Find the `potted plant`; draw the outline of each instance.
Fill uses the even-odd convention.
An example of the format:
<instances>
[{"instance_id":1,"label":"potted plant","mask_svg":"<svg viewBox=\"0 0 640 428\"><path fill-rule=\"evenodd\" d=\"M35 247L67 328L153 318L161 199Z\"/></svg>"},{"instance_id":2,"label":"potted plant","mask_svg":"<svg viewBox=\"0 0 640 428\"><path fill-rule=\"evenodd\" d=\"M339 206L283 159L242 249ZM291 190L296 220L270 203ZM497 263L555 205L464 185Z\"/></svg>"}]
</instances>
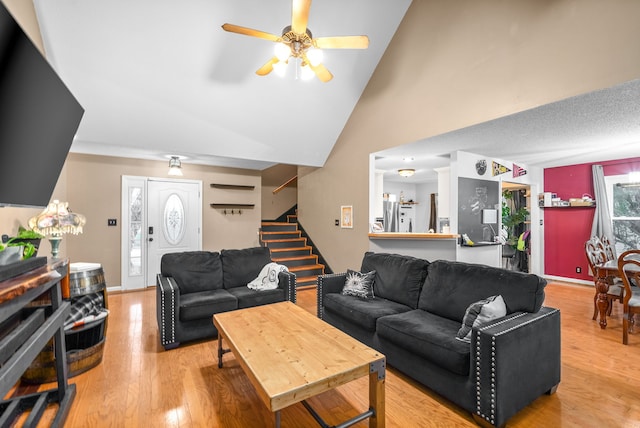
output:
<instances>
[{"instance_id":1,"label":"potted plant","mask_svg":"<svg viewBox=\"0 0 640 428\"><path fill-rule=\"evenodd\" d=\"M515 232L516 226L524 223L529 215L529 211L524 207L517 209L512 208L508 201L513 199L513 195L511 191L507 190L504 190L502 196L503 196L502 203L502 227L507 233L507 244L515 248L518 240L518 237Z\"/></svg>"},{"instance_id":2,"label":"potted plant","mask_svg":"<svg viewBox=\"0 0 640 428\"><path fill-rule=\"evenodd\" d=\"M23 251L23 258L25 259L36 256L41 240L44 236L39 233L32 230L25 229L24 227L20 226L18 230L18 234L14 237L11 238L5 243L7 247L22 247Z\"/></svg>"}]
</instances>

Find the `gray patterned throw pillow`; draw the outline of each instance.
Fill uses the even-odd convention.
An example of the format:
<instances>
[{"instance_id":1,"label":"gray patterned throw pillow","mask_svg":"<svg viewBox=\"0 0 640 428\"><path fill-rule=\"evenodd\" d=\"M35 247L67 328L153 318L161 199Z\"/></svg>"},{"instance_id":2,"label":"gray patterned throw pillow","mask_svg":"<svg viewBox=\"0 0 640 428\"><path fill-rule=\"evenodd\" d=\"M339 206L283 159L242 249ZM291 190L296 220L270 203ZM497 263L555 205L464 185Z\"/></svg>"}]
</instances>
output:
<instances>
[{"instance_id":1,"label":"gray patterned throw pillow","mask_svg":"<svg viewBox=\"0 0 640 428\"><path fill-rule=\"evenodd\" d=\"M472 328L498 318L502 317L506 315L506 305L501 295L497 295L486 298L471 304L466 310L461 327L456 335L456 339L469 343L470 344Z\"/></svg>"},{"instance_id":2,"label":"gray patterned throw pillow","mask_svg":"<svg viewBox=\"0 0 640 428\"><path fill-rule=\"evenodd\" d=\"M351 270L347 270L345 285L342 292L343 295L349 295L364 299L369 299L374 298L373 287L376 272L375 270L365 273L358 272Z\"/></svg>"}]
</instances>

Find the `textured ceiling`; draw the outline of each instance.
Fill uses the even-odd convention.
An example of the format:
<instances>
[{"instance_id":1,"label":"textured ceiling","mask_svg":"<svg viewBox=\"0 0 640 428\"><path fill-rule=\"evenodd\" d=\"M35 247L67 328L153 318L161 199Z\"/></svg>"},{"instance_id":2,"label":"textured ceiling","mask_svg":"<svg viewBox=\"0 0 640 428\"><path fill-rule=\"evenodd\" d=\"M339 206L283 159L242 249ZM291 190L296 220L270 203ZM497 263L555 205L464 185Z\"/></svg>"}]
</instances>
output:
<instances>
[{"instance_id":1,"label":"textured ceiling","mask_svg":"<svg viewBox=\"0 0 640 428\"><path fill-rule=\"evenodd\" d=\"M161 160L172 154L183 156L184 162L258 169L262 170L276 163L315 166L323 165L408 7L411 0L325 0L312 2L308 26L315 37L368 34L371 43L366 50L325 50L324 64L335 76L329 83L297 80L291 64L287 77L257 76L254 72L273 56L273 42L225 32L220 25L231 23L279 35L291 21L291 0L108 0L34 0L47 57L86 111L71 149L75 152Z\"/></svg>"},{"instance_id":2,"label":"textured ceiling","mask_svg":"<svg viewBox=\"0 0 640 428\"><path fill-rule=\"evenodd\" d=\"M460 150L517 162L530 166L550 167L640 156L640 79L614 86L614 87L570 98L529 110L455 131L377 153L376 170L385 171L385 180L396 181L407 181L397 174L397 169L403 167L416 169L416 174L410 180L417 182L436 181L437 175L432 169L448 165L450 152ZM401 161L406 157L415 157L411 164Z\"/></svg>"}]
</instances>

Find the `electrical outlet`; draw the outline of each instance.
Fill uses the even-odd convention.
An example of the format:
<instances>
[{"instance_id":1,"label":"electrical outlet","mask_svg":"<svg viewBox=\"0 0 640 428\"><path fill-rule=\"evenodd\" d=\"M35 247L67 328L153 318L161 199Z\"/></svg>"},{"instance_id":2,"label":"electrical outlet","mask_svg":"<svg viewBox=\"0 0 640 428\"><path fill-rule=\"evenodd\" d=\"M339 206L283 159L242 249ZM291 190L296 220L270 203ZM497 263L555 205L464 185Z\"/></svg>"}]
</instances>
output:
<instances>
[{"instance_id":1,"label":"electrical outlet","mask_svg":"<svg viewBox=\"0 0 640 428\"><path fill-rule=\"evenodd\" d=\"M335 219L335 226L339 226L339 219Z\"/></svg>"},{"instance_id":2,"label":"electrical outlet","mask_svg":"<svg viewBox=\"0 0 640 428\"><path fill-rule=\"evenodd\" d=\"M115 219L108 219L108 226L116 226L117 224L117 220Z\"/></svg>"},{"instance_id":3,"label":"electrical outlet","mask_svg":"<svg viewBox=\"0 0 640 428\"><path fill-rule=\"evenodd\" d=\"M576 273L581 273L581 267L576 267Z\"/></svg>"}]
</instances>

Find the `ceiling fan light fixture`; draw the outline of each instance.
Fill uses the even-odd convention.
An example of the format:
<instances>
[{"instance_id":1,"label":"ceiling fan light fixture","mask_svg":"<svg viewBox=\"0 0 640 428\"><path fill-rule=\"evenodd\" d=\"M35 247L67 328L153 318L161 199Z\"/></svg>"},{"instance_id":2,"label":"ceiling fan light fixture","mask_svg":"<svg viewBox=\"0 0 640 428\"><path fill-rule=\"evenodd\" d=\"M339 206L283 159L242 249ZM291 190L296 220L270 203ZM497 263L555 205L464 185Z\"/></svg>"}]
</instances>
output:
<instances>
[{"instance_id":1,"label":"ceiling fan light fixture","mask_svg":"<svg viewBox=\"0 0 640 428\"><path fill-rule=\"evenodd\" d=\"M302 80L310 80L314 78L315 77L315 73L314 72L308 64L305 64L301 66L301 74L300 76Z\"/></svg>"},{"instance_id":2,"label":"ceiling fan light fixture","mask_svg":"<svg viewBox=\"0 0 640 428\"><path fill-rule=\"evenodd\" d=\"M398 172L400 176L407 178L413 176L415 173L415 169L399 169Z\"/></svg>"},{"instance_id":3,"label":"ceiling fan light fixture","mask_svg":"<svg viewBox=\"0 0 640 428\"><path fill-rule=\"evenodd\" d=\"M323 51L319 49L313 48L315 47L311 47L307 50L306 54L310 64L315 67L322 63L323 59Z\"/></svg>"},{"instance_id":4,"label":"ceiling fan light fixture","mask_svg":"<svg viewBox=\"0 0 640 428\"><path fill-rule=\"evenodd\" d=\"M283 43L276 43L274 49L275 56L279 59L280 62L283 62L287 60L291 54L291 50L289 46L287 44Z\"/></svg>"},{"instance_id":5,"label":"ceiling fan light fixture","mask_svg":"<svg viewBox=\"0 0 640 428\"><path fill-rule=\"evenodd\" d=\"M284 77L286 75L287 67L287 61L282 61L278 62L273 65L273 69L276 75L280 77Z\"/></svg>"}]
</instances>

